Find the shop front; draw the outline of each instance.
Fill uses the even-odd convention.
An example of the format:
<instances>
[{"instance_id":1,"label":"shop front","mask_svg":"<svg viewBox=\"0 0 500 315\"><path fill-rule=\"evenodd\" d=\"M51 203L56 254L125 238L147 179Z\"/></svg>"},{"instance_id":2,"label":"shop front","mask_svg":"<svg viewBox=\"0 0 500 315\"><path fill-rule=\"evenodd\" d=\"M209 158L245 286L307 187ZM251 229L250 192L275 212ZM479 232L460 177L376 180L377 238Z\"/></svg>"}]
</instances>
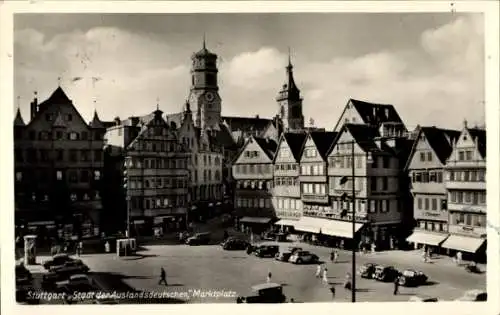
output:
<instances>
[{"instance_id":1,"label":"shop front","mask_svg":"<svg viewBox=\"0 0 500 315\"><path fill-rule=\"evenodd\" d=\"M291 233L295 231L295 226L298 222L299 221L298 219L294 220L290 219L281 219L274 223L274 225L278 228L280 232L289 233Z\"/></svg>"},{"instance_id":2,"label":"shop front","mask_svg":"<svg viewBox=\"0 0 500 315\"><path fill-rule=\"evenodd\" d=\"M433 252L439 252L442 244L450 235L446 233L441 233L422 230L416 229L406 240L407 242L413 244L414 249L429 248Z\"/></svg>"},{"instance_id":3,"label":"shop front","mask_svg":"<svg viewBox=\"0 0 500 315\"><path fill-rule=\"evenodd\" d=\"M272 224L271 225L272 218L268 217L256 217L244 216L239 219L238 222L240 230L249 233L259 234L269 230Z\"/></svg>"}]
</instances>

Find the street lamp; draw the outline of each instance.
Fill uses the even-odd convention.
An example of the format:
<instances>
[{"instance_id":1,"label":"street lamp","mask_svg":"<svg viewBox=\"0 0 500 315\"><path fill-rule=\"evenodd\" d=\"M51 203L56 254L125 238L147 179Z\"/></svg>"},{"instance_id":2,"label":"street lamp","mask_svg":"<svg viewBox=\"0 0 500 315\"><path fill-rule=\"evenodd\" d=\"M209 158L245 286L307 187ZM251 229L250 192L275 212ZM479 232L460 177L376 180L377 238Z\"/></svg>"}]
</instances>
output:
<instances>
[{"instance_id":1,"label":"street lamp","mask_svg":"<svg viewBox=\"0 0 500 315\"><path fill-rule=\"evenodd\" d=\"M339 184L344 186L348 181L350 176L352 179L352 190L351 194L352 206L352 214L351 218L352 228L352 244L351 249L352 259L352 263L351 270L352 268L351 291L351 302L356 302L356 249L354 243L354 236L356 232L356 224L355 215L356 211L355 178L355 145L356 141L350 141L351 147L351 175L341 177ZM366 162L367 165L372 162L371 152L368 152ZM345 200L349 197L346 192L342 194L341 199ZM345 217L347 215L347 211L345 208L341 213L341 217Z\"/></svg>"},{"instance_id":2,"label":"street lamp","mask_svg":"<svg viewBox=\"0 0 500 315\"><path fill-rule=\"evenodd\" d=\"M127 214L126 221L126 233L127 243L125 247L125 256L127 256L128 252L127 254L128 239L130 236L130 200L131 198L128 187L128 168L127 170L128 164L126 159L124 163L123 176L123 187L125 192L126 198L126 216Z\"/></svg>"}]
</instances>

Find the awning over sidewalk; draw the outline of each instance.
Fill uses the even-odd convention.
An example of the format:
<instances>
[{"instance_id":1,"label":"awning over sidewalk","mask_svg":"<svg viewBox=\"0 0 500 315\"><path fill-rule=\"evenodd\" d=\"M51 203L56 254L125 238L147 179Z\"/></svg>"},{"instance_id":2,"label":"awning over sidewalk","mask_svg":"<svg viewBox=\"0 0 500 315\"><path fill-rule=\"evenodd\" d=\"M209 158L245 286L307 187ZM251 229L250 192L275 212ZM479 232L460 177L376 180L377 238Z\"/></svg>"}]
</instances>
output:
<instances>
[{"instance_id":1,"label":"awning over sidewalk","mask_svg":"<svg viewBox=\"0 0 500 315\"><path fill-rule=\"evenodd\" d=\"M438 246L444 242L448 237L450 235L446 234L441 234L422 231L415 231L414 233L410 235L407 239L408 242L413 243L424 244L434 246Z\"/></svg>"},{"instance_id":2,"label":"awning over sidewalk","mask_svg":"<svg viewBox=\"0 0 500 315\"><path fill-rule=\"evenodd\" d=\"M333 220L319 218L303 217L294 225L296 230L306 232L319 234L320 232L325 235L335 236L339 237L348 238L352 238L352 223L347 221ZM355 223L355 232L357 232L364 225L360 223Z\"/></svg>"},{"instance_id":3,"label":"awning over sidewalk","mask_svg":"<svg viewBox=\"0 0 500 315\"><path fill-rule=\"evenodd\" d=\"M481 246L487 240L483 238L476 238L465 236L455 235L451 235L442 245L442 247L450 249L463 251L471 253L475 253Z\"/></svg>"},{"instance_id":4,"label":"awning over sidewalk","mask_svg":"<svg viewBox=\"0 0 500 315\"><path fill-rule=\"evenodd\" d=\"M244 217L239 220L240 223L251 223L268 224L271 220L271 218L265 217Z\"/></svg>"},{"instance_id":5,"label":"awning over sidewalk","mask_svg":"<svg viewBox=\"0 0 500 315\"><path fill-rule=\"evenodd\" d=\"M284 226L293 226L293 227L297 224L298 220L292 220L282 219L273 224L275 225Z\"/></svg>"}]
</instances>

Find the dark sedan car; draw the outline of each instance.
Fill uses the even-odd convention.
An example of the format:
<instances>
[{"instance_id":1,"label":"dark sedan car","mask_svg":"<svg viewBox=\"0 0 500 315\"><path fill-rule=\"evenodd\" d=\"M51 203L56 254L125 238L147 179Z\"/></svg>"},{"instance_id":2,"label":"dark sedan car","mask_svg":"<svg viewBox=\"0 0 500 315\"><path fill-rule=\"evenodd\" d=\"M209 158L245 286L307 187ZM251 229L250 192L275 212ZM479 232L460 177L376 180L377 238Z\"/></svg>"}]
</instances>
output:
<instances>
[{"instance_id":1,"label":"dark sedan car","mask_svg":"<svg viewBox=\"0 0 500 315\"><path fill-rule=\"evenodd\" d=\"M46 261L43 263L43 267L47 270L48 270L52 267L62 266L68 262L72 262L81 263L81 260L72 258L67 254L57 254L53 256L51 260Z\"/></svg>"},{"instance_id":2,"label":"dark sedan car","mask_svg":"<svg viewBox=\"0 0 500 315\"><path fill-rule=\"evenodd\" d=\"M302 251L302 248L298 247L289 247L288 249L281 251L280 252L276 254L275 258L280 261L287 262L288 262L290 257L296 252L298 251Z\"/></svg>"},{"instance_id":3,"label":"dark sedan car","mask_svg":"<svg viewBox=\"0 0 500 315\"><path fill-rule=\"evenodd\" d=\"M409 287L422 285L426 283L428 279L428 277L422 272L409 269L403 271L398 281L401 286L404 286Z\"/></svg>"},{"instance_id":4,"label":"dark sedan car","mask_svg":"<svg viewBox=\"0 0 500 315\"><path fill-rule=\"evenodd\" d=\"M258 247L254 252L254 254L258 257L262 257L260 258L267 257L275 257L276 255L279 251L279 246L275 245L265 245Z\"/></svg>"},{"instance_id":5,"label":"dark sedan car","mask_svg":"<svg viewBox=\"0 0 500 315\"><path fill-rule=\"evenodd\" d=\"M221 243L222 248L225 250L244 250L248 248L250 244L246 241L241 239L233 238L231 238L225 241L226 242Z\"/></svg>"},{"instance_id":6,"label":"dark sedan car","mask_svg":"<svg viewBox=\"0 0 500 315\"><path fill-rule=\"evenodd\" d=\"M375 271L373 278L374 278L379 281L387 282L391 282L395 280L399 275L400 274L398 270L391 266L376 266Z\"/></svg>"},{"instance_id":7,"label":"dark sedan car","mask_svg":"<svg viewBox=\"0 0 500 315\"><path fill-rule=\"evenodd\" d=\"M210 242L211 238L210 233L197 233L191 237L187 238L185 242L186 242L187 245L208 245Z\"/></svg>"},{"instance_id":8,"label":"dark sedan car","mask_svg":"<svg viewBox=\"0 0 500 315\"><path fill-rule=\"evenodd\" d=\"M362 278L371 279L374 277L375 272L377 265L372 263L366 263L360 267L358 272L359 274Z\"/></svg>"}]
</instances>

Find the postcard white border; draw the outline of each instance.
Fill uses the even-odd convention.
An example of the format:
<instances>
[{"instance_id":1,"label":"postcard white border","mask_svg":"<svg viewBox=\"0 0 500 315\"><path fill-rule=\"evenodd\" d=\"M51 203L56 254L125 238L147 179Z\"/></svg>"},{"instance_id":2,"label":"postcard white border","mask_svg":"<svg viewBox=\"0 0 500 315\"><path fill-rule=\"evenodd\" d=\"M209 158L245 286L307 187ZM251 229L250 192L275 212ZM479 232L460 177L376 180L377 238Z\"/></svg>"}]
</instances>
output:
<instances>
[{"instance_id":1,"label":"postcard white border","mask_svg":"<svg viewBox=\"0 0 500 315\"><path fill-rule=\"evenodd\" d=\"M1 306L3 314L54 314L67 312L69 307L71 314L86 314L90 311L96 314L119 314L141 311L160 313L171 312L176 314L203 313L224 313L237 312L242 315L262 312L276 314L305 314L313 311L316 315L340 313L369 314L500 314L499 289L500 280L499 213L499 135L499 49L498 45L499 33L499 6L497 1L333 1L152 1L6 1L0 4L1 22L0 72L2 76L0 82L0 124L1 128L0 139L3 151L0 157L0 177L1 285ZM120 305L112 307L101 306L62 306L24 307L14 303L14 274L10 271L14 269L14 226L13 155L13 135L12 131L13 111L13 13L73 13L189 13L286 12L447 12L453 15L452 8L456 12L483 12L485 24L486 110L486 123L488 132L487 151L488 222L497 229L490 227L488 231L488 254L487 287L489 298L488 303L459 303L453 302L431 303L341 303L313 303L273 305L251 305L239 306L234 304L154 305Z\"/></svg>"}]
</instances>

